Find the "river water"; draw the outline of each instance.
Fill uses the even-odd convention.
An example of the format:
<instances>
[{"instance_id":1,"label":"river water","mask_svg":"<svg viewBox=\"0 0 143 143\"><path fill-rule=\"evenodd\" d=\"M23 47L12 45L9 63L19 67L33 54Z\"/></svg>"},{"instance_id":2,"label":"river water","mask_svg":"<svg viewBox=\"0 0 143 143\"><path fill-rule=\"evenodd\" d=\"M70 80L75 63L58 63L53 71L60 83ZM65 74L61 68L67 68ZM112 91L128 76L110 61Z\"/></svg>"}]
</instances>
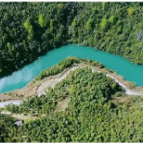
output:
<instances>
[{"instance_id":1,"label":"river water","mask_svg":"<svg viewBox=\"0 0 143 143\"><path fill-rule=\"evenodd\" d=\"M34 78L40 73L40 71L52 66L58 63L63 59L70 56L74 56L82 58L90 59L101 63L108 68L112 70L115 70L119 75L123 76L125 80L131 81L136 83L136 85L143 85L143 66L141 65L137 65L133 64L122 57L120 56L111 54L103 51L97 50L91 47L80 46L72 44L71 45L63 46L57 49L53 50L49 52L44 56L40 57L39 59L17 71L12 73L12 75L4 77L0 79L0 93L11 91L22 88L25 86Z\"/></svg>"}]
</instances>

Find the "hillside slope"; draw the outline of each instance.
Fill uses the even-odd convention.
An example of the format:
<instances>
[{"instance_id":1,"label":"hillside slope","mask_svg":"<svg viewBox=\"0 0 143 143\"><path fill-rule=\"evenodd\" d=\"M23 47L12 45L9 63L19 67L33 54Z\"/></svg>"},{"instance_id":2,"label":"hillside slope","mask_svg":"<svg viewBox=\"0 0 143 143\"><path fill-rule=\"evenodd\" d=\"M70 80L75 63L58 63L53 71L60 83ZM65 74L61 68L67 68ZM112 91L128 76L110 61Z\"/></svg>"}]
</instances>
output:
<instances>
[{"instance_id":1,"label":"hillside slope","mask_svg":"<svg viewBox=\"0 0 143 143\"><path fill-rule=\"evenodd\" d=\"M34 120L29 118L25 120L23 125L18 127L13 126L14 120L16 119L9 119L11 123L7 123L5 119L8 115L1 115L0 120L1 124L0 141L24 141L29 142L33 141L42 142L75 142L79 141L86 142L112 142L123 141L138 142L143 141L142 134L143 123L142 125L143 116L142 112L143 108L142 106L143 98L141 97L127 96L119 85L115 81L108 77L103 73L93 73L88 67L83 69L78 69L73 71L68 75L66 79L57 84L54 88L49 88L48 92L45 95L38 97L37 96L31 97L24 101L22 105L18 106L12 105L8 106L5 110L18 114L21 114L33 116Z\"/></svg>"}]
</instances>

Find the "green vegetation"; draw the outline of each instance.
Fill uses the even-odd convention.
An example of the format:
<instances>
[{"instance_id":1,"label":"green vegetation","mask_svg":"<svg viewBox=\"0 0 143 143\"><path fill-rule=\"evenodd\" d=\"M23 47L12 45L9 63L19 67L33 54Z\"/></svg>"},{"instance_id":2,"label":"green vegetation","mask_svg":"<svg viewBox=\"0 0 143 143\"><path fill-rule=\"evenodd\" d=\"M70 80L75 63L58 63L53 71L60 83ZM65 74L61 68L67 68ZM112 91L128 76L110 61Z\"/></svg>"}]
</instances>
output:
<instances>
[{"instance_id":1,"label":"green vegetation","mask_svg":"<svg viewBox=\"0 0 143 143\"><path fill-rule=\"evenodd\" d=\"M66 79L56 85L54 89L50 88L47 93L39 98L36 96L31 97L26 100L24 100L22 105L18 106L12 105L7 106L6 109L14 113L24 113L25 115L30 114L33 116L38 117L35 121L26 120L22 126L17 127L13 126L15 119L10 118L10 122L8 124L9 117L0 116L0 122L2 126L0 134L0 141L23 142L21 141L29 142L33 141L42 142L79 142L126 142L124 141L133 142L139 142L143 141L142 130L143 126L142 121L143 121L143 117L142 113L143 109L142 102L143 104L143 98L141 97L127 96L119 85L115 81L108 77L103 73L93 73L89 67L85 69L78 69L72 72L68 75ZM62 63L69 63L72 61L77 61L77 58L70 58L66 61L67 60L62 61L59 65ZM67 107L62 111L60 109L63 104L67 104ZM66 101L67 98L71 100L67 103L62 101ZM93 64L90 60L89 63Z\"/></svg>"},{"instance_id":2,"label":"green vegetation","mask_svg":"<svg viewBox=\"0 0 143 143\"><path fill-rule=\"evenodd\" d=\"M7 116L5 116L0 114L0 142L6 141L6 139L9 143L11 141L9 140L13 135L13 131L17 129L16 128L14 125L14 122L17 120L11 117Z\"/></svg>"},{"instance_id":3,"label":"green vegetation","mask_svg":"<svg viewBox=\"0 0 143 143\"><path fill-rule=\"evenodd\" d=\"M124 2L110 3L77 3L79 2L55 3L38 2L32 3L11 3L0 3L0 16L1 20L0 25L0 76L10 73L28 63L33 61L39 56L50 50L69 43L74 43L88 46L92 46L105 51L120 55L137 64L143 64L143 51L142 46L143 42L142 9L143 11L142 3L128 3ZM30 114L35 117L39 117L34 121L25 121L23 125L18 127L14 125L15 119L7 115L0 115L0 142L35 142L33 141L42 142L100 142L143 142L143 105L143 97L126 96L123 90L115 81L108 77L103 73L92 73L90 68L85 69L79 69L71 72L66 79L56 85L54 89L50 88L47 93L39 98L36 95L23 101L23 104L19 106L11 105L7 106L6 109L14 113L24 113L25 115ZM61 72L66 68L83 61L87 64L102 68L103 65L93 61L75 58L69 58L60 63L42 72L37 76L36 80L40 80L48 76L57 74ZM62 112L60 109L62 104L66 99L70 99L69 103L65 102L68 106ZM132 82L131 87L135 86Z\"/></svg>"},{"instance_id":4,"label":"green vegetation","mask_svg":"<svg viewBox=\"0 0 143 143\"><path fill-rule=\"evenodd\" d=\"M93 66L95 66L99 68L104 68L104 65L99 63L95 61L84 59L79 58L75 57L69 57L63 60L59 63L51 67L46 69L46 70L41 71L41 73L34 79L39 80L40 80L46 77L53 75L55 75L62 72L63 70L74 65L75 64L83 63L86 64Z\"/></svg>"},{"instance_id":5,"label":"green vegetation","mask_svg":"<svg viewBox=\"0 0 143 143\"><path fill-rule=\"evenodd\" d=\"M143 42L142 11L143 11L142 2L138 3L132 2L111 2L113 3L107 2L90 2L84 3L72 2L54 3L42 2L38 3L38 2L33 3L31 2L16 3L14 2L6 3L2 2L4 3L0 3L0 16L1 20L0 25L0 37L0 76L3 76L12 72L31 62L48 51L55 48L71 43L95 47L102 50L123 56L132 62L138 64L143 64L143 55L142 46Z\"/></svg>"},{"instance_id":6,"label":"green vegetation","mask_svg":"<svg viewBox=\"0 0 143 143\"><path fill-rule=\"evenodd\" d=\"M0 77L13 72L15 70L17 70L26 64L33 61L38 57L44 54L48 51L66 44L68 37L67 35L68 31L68 27L72 22L73 19L76 14L76 4L70 3L49 3L45 2L37 3L23 2L21 3L12 2L8 3L0 3L0 16L1 20L0 25L0 62Z\"/></svg>"},{"instance_id":7,"label":"green vegetation","mask_svg":"<svg viewBox=\"0 0 143 143\"><path fill-rule=\"evenodd\" d=\"M68 58L63 60L59 63L51 67L46 69L46 70L41 71L41 72L36 78L36 80L40 80L51 75L55 75L61 72L66 68L70 67L71 66L75 63L80 63L80 62L85 60L83 59L84 60L81 59L70 57Z\"/></svg>"}]
</instances>

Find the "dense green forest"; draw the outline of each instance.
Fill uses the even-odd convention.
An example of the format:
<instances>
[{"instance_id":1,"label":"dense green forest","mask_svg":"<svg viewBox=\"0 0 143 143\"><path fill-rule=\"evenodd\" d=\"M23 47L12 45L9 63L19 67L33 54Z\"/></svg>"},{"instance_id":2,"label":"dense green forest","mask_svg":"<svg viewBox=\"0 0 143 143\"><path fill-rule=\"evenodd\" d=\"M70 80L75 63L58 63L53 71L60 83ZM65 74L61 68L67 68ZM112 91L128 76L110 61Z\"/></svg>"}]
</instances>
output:
<instances>
[{"instance_id":1,"label":"dense green forest","mask_svg":"<svg viewBox=\"0 0 143 143\"><path fill-rule=\"evenodd\" d=\"M35 120L26 120L23 125L18 127L14 126L15 119L8 117L9 116L0 115L0 141L15 142L25 141L26 142L48 142L46 141L53 142L96 142L143 142L143 115L142 113L143 109L142 105L143 101L143 97L126 96L122 88L112 79L108 77L103 73L93 73L89 67L85 69L78 69L72 72L68 75L66 79L59 83L54 88L49 88L48 92L44 95L39 98L36 96L31 97L26 100L24 100L22 105L18 106L14 105L10 105L5 108L14 113L23 113L26 115L30 114L35 117L39 117ZM68 106L63 110L59 110L65 102ZM115 100L119 98L119 101ZM69 101L67 104L67 98Z\"/></svg>"},{"instance_id":2,"label":"dense green forest","mask_svg":"<svg viewBox=\"0 0 143 143\"><path fill-rule=\"evenodd\" d=\"M143 18L143 2L133 2L88 2L84 3L80 2L65 2L61 3L57 2L53 3L43 2L20 2L22 3L11 2L7 3L1 2L0 5L0 48L0 76L3 76L12 72L31 62L48 51L55 48L71 43L95 47L102 50L116 54L122 55L129 60L137 64L143 64L143 52L142 48L143 40L143 24L142 26Z\"/></svg>"}]
</instances>

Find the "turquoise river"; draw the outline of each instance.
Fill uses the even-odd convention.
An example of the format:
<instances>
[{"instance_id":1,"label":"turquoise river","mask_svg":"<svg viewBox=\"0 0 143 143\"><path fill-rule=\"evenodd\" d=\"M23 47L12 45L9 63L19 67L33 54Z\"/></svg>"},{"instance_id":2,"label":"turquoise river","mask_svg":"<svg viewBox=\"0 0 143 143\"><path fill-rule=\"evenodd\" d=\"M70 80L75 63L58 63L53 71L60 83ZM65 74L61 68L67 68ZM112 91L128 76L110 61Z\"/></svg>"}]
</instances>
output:
<instances>
[{"instance_id":1,"label":"turquoise river","mask_svg":"<svg viewBox=\"0 0 143 143\"><path fill-rule=\"evenodd\" d=\"M136 85L143 85L143 66L141 65L135 65L123 58L123 57L104 52L103 51L95 50L94 48L88 47L79 46L71 44L71 45L64 46L49 52L44 56L40 57L39 59L17 71L12 73L10 76L7 76L0 79L0 93L11 91L22 88L25 86L43 70L54 65L58 63L63 59L70 56L74 56L82 58L90 59L101 63L108 68L112 70L115 70L119 75L123 76L125 80L131 81L136 83Z\"/></svg>"}]
</instances>

